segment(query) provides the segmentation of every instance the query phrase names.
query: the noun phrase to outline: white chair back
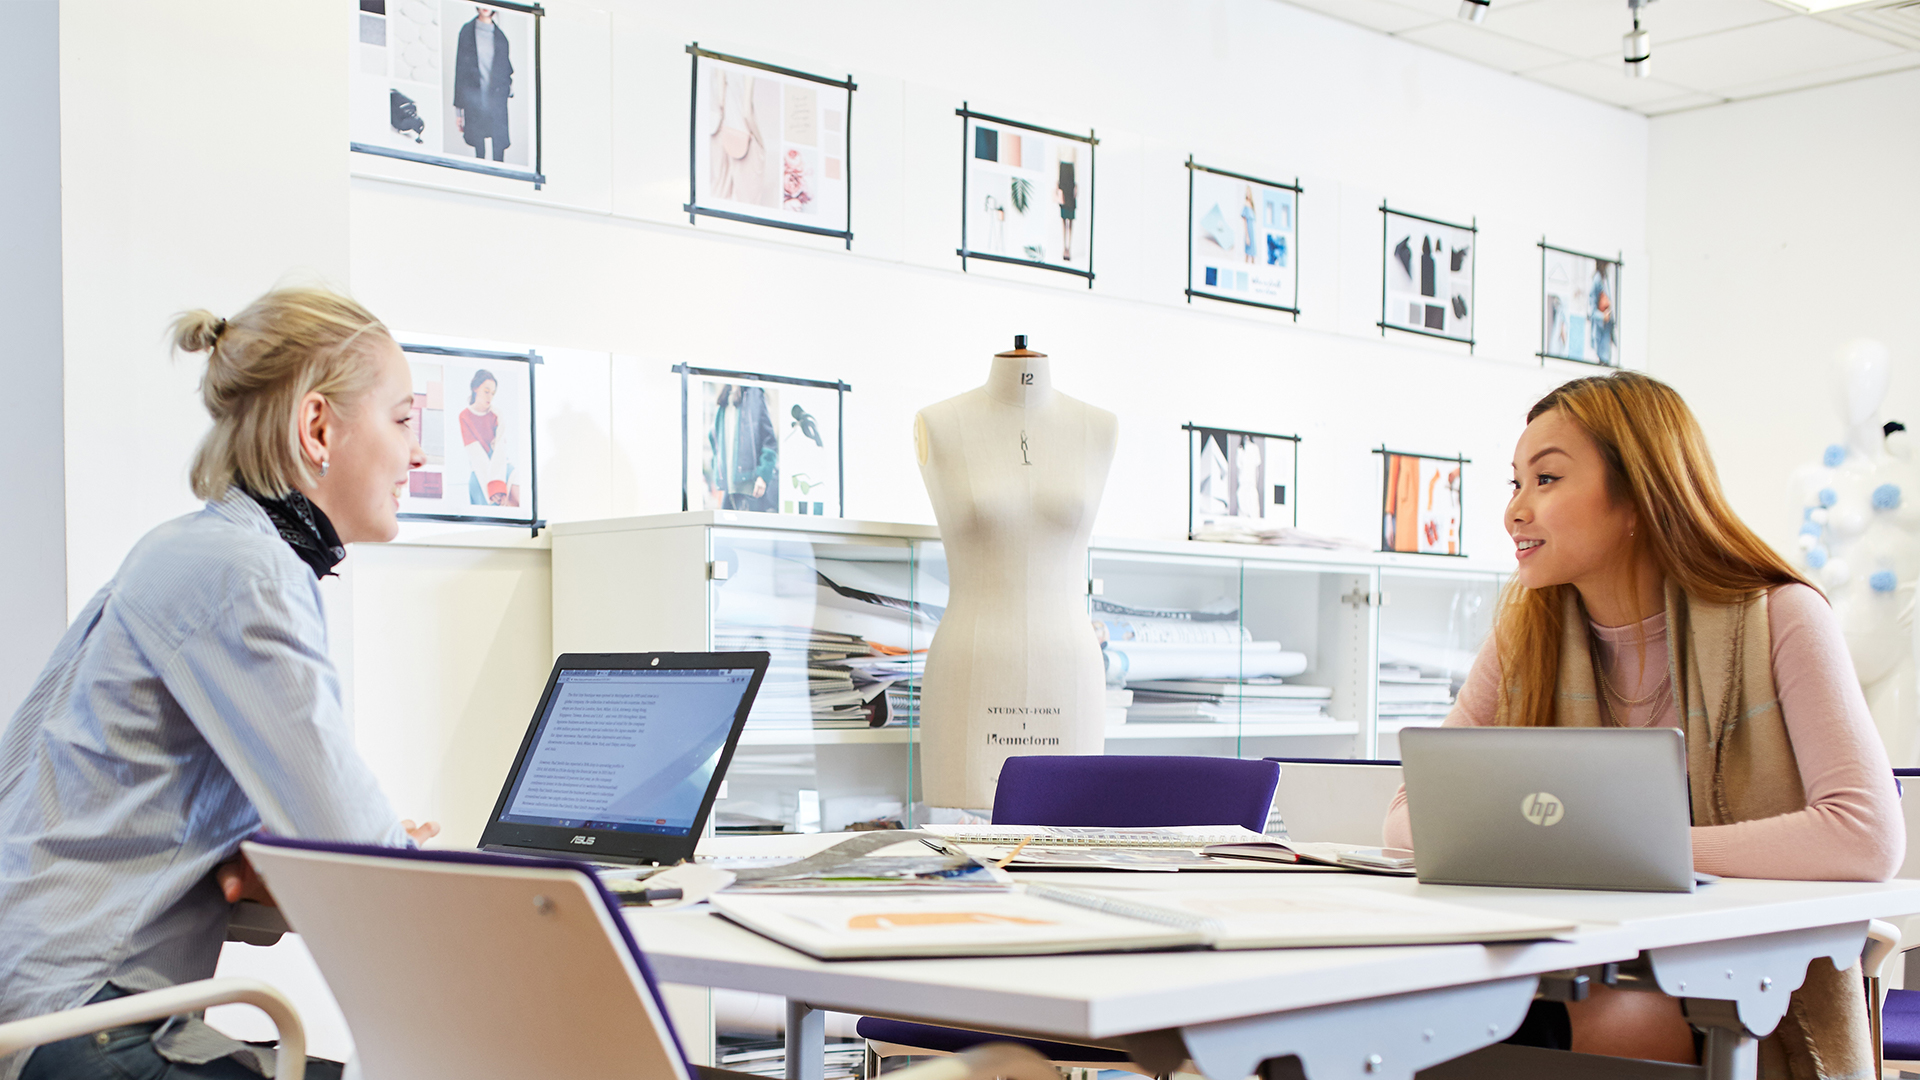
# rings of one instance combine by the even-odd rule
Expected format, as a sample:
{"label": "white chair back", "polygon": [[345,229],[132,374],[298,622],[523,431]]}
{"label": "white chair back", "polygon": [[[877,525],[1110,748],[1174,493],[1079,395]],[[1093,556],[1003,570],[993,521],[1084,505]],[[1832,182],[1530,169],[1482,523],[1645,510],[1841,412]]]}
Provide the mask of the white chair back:
{"label": "white chair back", "polygon": [[618,910],[586,869],[554,864],[516,864],[484,855],[389,851],[276,841],[245,843],[244,849],[323,972],[353,1033],[360,1074],[368,1080],[519,1080],[541,1076],[690,1080],[689,1066]]}
{"label": "white chair back", "polygon": [[1403,780],[1399,764],[1348,762],[1304,762],[1283,760],[1274,802],[1291,838],[1304,841],[1346,843],[1374,847],[1382,843],[1382,827],[1389,807]]}

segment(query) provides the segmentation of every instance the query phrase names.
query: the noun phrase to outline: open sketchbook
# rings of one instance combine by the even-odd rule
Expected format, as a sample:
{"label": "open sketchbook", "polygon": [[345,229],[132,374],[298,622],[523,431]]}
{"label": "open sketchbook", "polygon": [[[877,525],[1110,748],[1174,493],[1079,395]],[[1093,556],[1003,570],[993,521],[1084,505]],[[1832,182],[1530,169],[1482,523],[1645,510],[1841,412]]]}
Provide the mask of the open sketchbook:
{"label": "open sketchbook", "polygon": [[1494,942],[1545,939],[1575,929],[1571,924],[1350,887],[1292,886],[1283,889],[1097,890],[1031,885],[1015,892],[962,896],[779,896],[721,893],[711,899],[714,910],[741,925],[812,956],[827,959],[1058,954],[1176,948],[1233,949]]}

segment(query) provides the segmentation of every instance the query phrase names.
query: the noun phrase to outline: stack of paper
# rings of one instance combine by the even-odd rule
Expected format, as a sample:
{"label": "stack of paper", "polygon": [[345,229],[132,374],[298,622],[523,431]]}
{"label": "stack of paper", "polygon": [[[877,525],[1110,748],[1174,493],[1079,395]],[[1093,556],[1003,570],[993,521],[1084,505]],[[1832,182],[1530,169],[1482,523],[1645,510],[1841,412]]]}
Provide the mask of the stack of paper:
{"label": "stack of paper", "polygon": [[1449,677],[1428,675],[1422,668],[1407,665],[1383,663],[1379,667],[1378,698],[1379,716],[1384,720],[1393,720],[1414,726],[1435,725],[1443,721],[1452,707],[1455,697],[1455,687]]}
{"label": "stack of paper", "polygon": [[1328,719],[1325,707],[1333,692],[1327,687],[1285,683],[1276,678],[1232,679],[1228,677],[1144,680],[1131,683],[1135,699],[1126,716],[1130,722],[1198,721],[1204,722],[1259,721],[1311,721]]}

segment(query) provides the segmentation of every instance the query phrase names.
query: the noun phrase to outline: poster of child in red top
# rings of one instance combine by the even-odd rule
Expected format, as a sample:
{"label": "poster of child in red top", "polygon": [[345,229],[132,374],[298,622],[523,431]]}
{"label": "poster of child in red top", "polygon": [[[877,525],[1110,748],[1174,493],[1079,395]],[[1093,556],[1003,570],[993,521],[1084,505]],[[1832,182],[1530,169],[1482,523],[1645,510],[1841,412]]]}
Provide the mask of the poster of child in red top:
{"label": "poster of child in red top", "polygon": [[532,496],[530,355],[486,350],[435,349],[429,354],[404,345],[413,375],[414,411],[410,423],[426,454],[426,464],[410,473],[408,490],[401,507],[402,516],[440,520],[482,520],[516,524],[532,521]]}

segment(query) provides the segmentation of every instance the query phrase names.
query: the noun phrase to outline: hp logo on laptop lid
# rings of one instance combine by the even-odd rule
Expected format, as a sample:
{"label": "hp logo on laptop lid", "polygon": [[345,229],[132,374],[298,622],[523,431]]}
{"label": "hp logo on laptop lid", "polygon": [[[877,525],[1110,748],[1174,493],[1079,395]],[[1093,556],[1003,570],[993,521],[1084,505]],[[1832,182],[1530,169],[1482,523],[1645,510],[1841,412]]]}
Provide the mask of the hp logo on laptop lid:
{"label": "hp logo on laptop lid", "polygon": [[1559,822],[1564,816],[1564,805],[1558,797],[1546,792],[1528,794],[1523,798],[1521,807],[1523,815],[1530,823],[1541,826],[1551,826]]}

